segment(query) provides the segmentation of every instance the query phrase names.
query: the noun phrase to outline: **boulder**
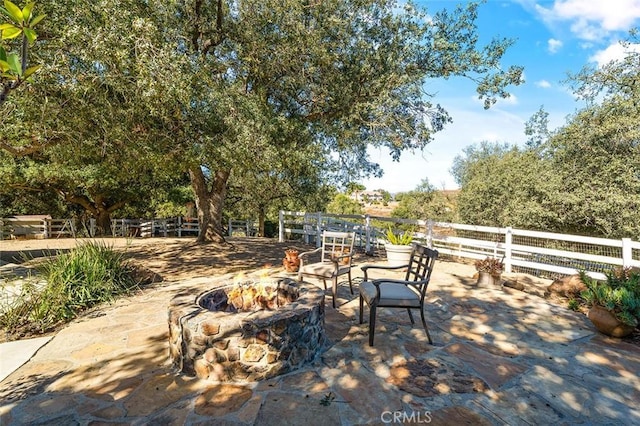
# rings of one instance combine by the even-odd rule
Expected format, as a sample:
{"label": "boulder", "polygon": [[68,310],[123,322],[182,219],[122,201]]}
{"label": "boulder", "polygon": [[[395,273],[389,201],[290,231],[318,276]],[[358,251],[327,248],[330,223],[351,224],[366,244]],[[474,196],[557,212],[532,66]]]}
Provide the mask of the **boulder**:
{"label": "boulder", "polygon": [[578,274],[564,277],[554,280],[548,287],[545,293],[545,297],[552,295],[570,298],[578,297],[582,291],[586,290],[586,287]]}

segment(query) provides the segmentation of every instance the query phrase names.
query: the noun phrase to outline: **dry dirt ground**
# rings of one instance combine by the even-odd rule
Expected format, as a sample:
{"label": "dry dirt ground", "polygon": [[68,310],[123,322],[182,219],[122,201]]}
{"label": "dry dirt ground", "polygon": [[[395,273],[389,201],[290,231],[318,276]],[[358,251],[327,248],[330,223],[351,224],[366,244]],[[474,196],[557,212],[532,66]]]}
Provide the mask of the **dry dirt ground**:
{"label": "dry dirt ground", "polygon": [[[255,270],[266,266],[281,267],[285,249],[294,249],[302,251],[314,250],[315,246],[307,245],[298,241],[279,242],[275,239],[256,237],[229,237],[226,244],[198,243],[192,238],[137,238],[133,239],[119,238],[91,239],[123,252],[135,263],[158,274],[166,281],[173,281],[196,277],[222,275],[228,273],[236,273]],[[67,251],[89,239],[60,238],[59,239],[23,240],[8,240],[0,241],[0,265],[8,263],[24,264],[24,259],[37,258]],[[363,250],[359,251],[353,259],[358,266],[371,261],[379,261],[385,250],[374,250],[374,256],[365,255]],[[360,271],[357,266],[355,277]],[[461,271],[468,272],[463,267]]]}
{"label": "dry dirt ground", "polygon": [[[312,250],[314,247],[296,242],[287,242],[281,243],[273,239],[250,237],[233,237],[225,244],[199,244],[192,238],[149,238],[143,239],[107,238],[94,240],[125,253],[136,263],[145,267],[160,275],[165,280],[173,281],[193,277],[214,275],[258,269],[266,265],[276,266],[281,265],[285,249],[294,248],[301,251]],[[54,254],[61,251],[66,251],[89,240],[83,239],[60,238],[62,239],[30,240],[10,240],[0,241],[0,263],[23,263],[24,258],[36,258]]]}

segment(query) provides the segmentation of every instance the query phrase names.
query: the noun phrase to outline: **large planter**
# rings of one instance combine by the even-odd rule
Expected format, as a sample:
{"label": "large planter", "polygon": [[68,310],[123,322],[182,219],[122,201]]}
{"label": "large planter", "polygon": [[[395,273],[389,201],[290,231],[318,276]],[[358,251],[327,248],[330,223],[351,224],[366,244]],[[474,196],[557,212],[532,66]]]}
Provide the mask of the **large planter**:
{"label": "large planter", "polygon": [[621,322],[615,316],[615,315],[605,308],[600,306],[595,305],[590,308],[587,315],[598,331],[609,336],[616,337],[624,337],[628,335],[633,331],[635,327]]}
{"label": "large planter", "polygon": [[477,287],[486,288],[501,288],[501,275],[493,275],[489,272],[479,271],[478,274]]}
{"label": "large planter", "polygon": [[388,266],[395,266],[408,265],[411,253],[412,253],[413,247],[412,245],[401,245],[389,244],[385,244],[385,249],[387,256],[387,260]]}

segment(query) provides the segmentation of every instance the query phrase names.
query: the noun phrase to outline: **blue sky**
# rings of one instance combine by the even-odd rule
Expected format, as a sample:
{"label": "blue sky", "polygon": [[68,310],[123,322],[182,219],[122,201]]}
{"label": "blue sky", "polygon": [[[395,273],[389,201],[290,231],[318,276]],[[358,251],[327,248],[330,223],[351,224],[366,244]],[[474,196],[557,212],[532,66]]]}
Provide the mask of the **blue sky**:
{"label": "blue sky", "polygon": [[[495,36],[516,39],[502,60],[505,68],[511,65],[524,65],[525,84],[509,89],[513,96],[506,100],[501,100],[489,110],[484,110],[482,104],[477,98],[474,85],[466,79],[432,80],[427,83],[426,91],[437,94],[433,101],[442,105],[452,116],[453,122],[443,131],[436,134],[433,141],[423,152],[403,153],[399,163],[392,161],[386,149],[373,149],[369,151],[372,160],[378,162],[386,172],[381,179],[369,179],[361,182],[370,190],[382,188],[393,193],[412,190],[425,178],[437,188],[453,189],[458,187],[449,172],[454,157],[466,147],[484,141],[514,143],[520,145],[525,143],[524,124],[542,105],[549,114],[550,128],[554,129],[566,122],[566,117],[582,106],[574,97],[567,84],[562,83],[570,73],[576,73],[589,63],[599,65],[622,56],[623,51],[618,42],[626,37],[630,28],[640,25],[640,0],[489,0],[479,8],[478,28],[481,40],[488,40]],[[422,1],[416,3],[433,13],[444,8],[453,10],[460,1]]]}

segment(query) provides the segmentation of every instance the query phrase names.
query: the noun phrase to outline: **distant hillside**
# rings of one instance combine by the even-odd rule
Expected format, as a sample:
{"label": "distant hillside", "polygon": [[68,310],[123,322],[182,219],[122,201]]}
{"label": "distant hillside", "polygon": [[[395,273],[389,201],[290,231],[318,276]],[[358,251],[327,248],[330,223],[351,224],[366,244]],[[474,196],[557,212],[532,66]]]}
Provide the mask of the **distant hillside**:
{"label": "distant hillside", "polygon": [[372,205],[368,205],[364,207],[365,213],[371,215],[371,216],[390,217],[393,209],[397,207],[399,203],[394,201],[388,202],[388,207],[381,204]]}

